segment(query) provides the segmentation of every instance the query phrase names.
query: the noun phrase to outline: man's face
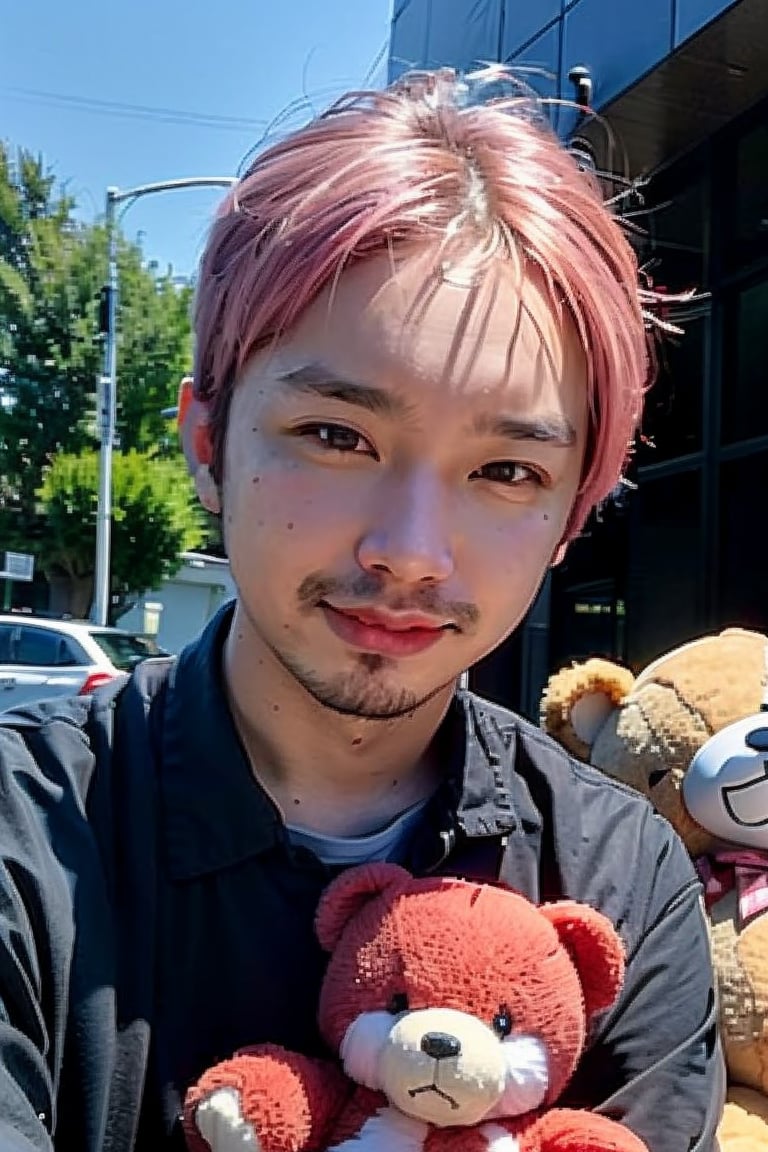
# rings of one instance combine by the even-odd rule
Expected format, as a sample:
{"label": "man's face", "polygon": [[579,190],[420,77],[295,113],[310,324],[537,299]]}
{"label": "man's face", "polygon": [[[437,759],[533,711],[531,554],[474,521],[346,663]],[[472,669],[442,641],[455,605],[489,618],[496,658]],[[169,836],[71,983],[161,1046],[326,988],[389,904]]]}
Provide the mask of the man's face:
{"label": "man's face", "polygon": [[341,713],[380,718],[405,714],[441,691],[512,631],[528,608],[562,538],[580,478],[586,432],[585,362],[573,330],[558,324],[536,279],[517,283],[510,264],[496,262],[474,287],[459,267],[448,280],[435,279],[431,253],[421,252],[400,259],[374,258],[343,273],[332,291],[320,295],[280,344],[252,359],[234,391],[227,433],[222,501],[225,541],[240,599],[238,641],[279,661],[319,702]]}

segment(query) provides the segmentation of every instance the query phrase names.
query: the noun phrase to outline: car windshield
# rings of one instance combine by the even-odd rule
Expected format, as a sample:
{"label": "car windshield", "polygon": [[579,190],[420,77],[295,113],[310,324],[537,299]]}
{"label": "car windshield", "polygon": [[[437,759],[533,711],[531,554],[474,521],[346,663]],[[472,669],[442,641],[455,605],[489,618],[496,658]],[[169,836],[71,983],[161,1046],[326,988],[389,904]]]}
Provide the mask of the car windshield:
{"label": "car windshield", "polygon": [[111,632],[92,630],[88,633],[104,652],[115,667],[120,671],[129,671],[142,660],[152,656],[165,655],[164,651],[155,643],[143,637],[131,633]]}

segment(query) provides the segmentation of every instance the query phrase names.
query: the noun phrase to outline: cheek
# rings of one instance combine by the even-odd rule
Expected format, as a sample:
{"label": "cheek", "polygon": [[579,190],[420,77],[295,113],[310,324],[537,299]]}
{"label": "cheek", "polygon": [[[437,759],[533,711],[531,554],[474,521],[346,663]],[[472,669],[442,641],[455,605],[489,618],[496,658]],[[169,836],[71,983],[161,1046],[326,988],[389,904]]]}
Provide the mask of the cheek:
{"label": "cheek", "polygon": [[470,590],[472,598],[479,606],[484,624],[484,636],[495,643],[517,625],[532,603],[559,542],[559,535],[541,511],[521,510],[501,524],[497,521],[482,531],[477,521],[466,535],[462,567],[462,583]]}
{"label": "cheek", "polygon": [[540,509],[517,509],[504,516],[496,516],[488,520],[476,516],[468,521],[465,535],[466,547],[465,554],[468,562],[477,566],[485,583],[507,587],[510,594],[515,590],[508,584],[511,577],[517,582],[539,581],[542,571],[549,563],[560,540],[562,525],[549,513]]}
{"label": "cheek", "polygon": [[274,533],[299,535],[303,538],[327,536],[330,526],[342,524],[346,510],[343,495],[322,481],[322,477],[294,462],[283,462],[266,457],[259,461],[253,460],[237,474],[231,473],[233,480],[224,489],[224,524],[241,532],[246,524],[270,535]]}

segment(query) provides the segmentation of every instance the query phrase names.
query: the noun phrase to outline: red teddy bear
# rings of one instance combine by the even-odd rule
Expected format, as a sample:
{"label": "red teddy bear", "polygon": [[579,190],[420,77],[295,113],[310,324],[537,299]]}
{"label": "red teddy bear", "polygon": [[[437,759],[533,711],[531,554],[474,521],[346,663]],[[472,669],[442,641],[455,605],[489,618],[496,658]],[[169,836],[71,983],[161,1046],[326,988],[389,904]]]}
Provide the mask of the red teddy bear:
{"label": "red teddy bear", "polygon": [[578,1064],[591,1016],[613,1004],[623,980],[623,947],[611,924],[595,910],[569,901],[538,908],[518,894],[502,888],[446,878],[415,879],[397,865],[379,864],[350,869],[329,886],[316,915],[319,940],[331,956],[320,999],[319,1020],[323,1036],[342,1064],[311,1059],[268,1044],[247,1050],[206,1072],[187,1095],[184,1125],[192,1152],[570,1152],[648,1152],[633,1133],[612,1120],[586,1111],[552,1108]]}

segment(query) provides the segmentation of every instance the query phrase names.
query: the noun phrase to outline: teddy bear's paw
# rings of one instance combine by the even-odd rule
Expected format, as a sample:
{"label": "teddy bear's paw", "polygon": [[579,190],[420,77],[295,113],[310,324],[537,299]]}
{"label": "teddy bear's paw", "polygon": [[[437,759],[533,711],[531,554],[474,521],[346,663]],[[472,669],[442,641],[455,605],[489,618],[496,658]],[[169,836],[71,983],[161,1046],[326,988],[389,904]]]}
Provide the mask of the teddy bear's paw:
{"label": "teddy bear's paw", "polygon": [[487,1142],[486,1146],[487,1152],[520,1152],[520,1145],[516,1138],[502,1126],[493,1124],[483,1124],[480,1129],[481,1134]]}
{"label": "teddy bear's paw", "polygon": [[424,1152],[521,1152],[521,1146],[517,1139],[502,1124],[486,1123],[472,1128],[436,1129],[432,1130],[426,1142]]}
{"label": "teddy bear's paw", "polygon": [[347,1081],[334,1065],[302,1056],[273,1045],[260,1045],[236,1053],[233,1057],[210,1069],[186,1093],[183,1124],[193,1152],[274,1152],[301,1152],[310,1147],[323,1147],[324,1135],[331,1127],[348,1094]]}
{"label": "teddy bear's paw", "polygon": [[525,1152],[529,1149],[539,1152],[648,1152],[645,1143],[630,1130],[609,1118],[586,1111],[555,1108],[536,1119],[526,1133],[526,1138],[521,1139],[521,1149]]}
{"label": "teddy bear's paw", "polygon": [[195,1122],[198,1132],[207,1143],[212,1152],[261,1152],[261,1146],[253,1126],[244,1119],[242,1112],[240,1092],[233,1088],[222,1087],[215,1090],[197,1104],[195,1112]]}

